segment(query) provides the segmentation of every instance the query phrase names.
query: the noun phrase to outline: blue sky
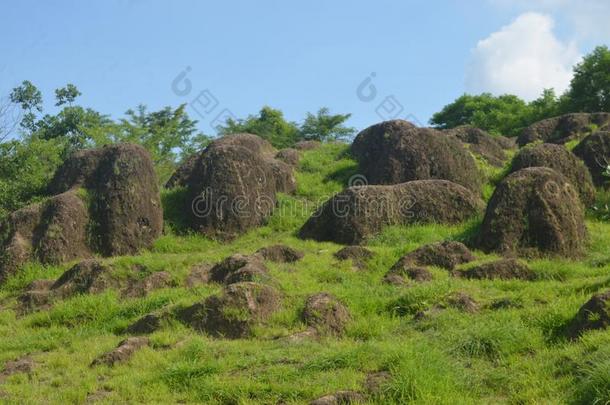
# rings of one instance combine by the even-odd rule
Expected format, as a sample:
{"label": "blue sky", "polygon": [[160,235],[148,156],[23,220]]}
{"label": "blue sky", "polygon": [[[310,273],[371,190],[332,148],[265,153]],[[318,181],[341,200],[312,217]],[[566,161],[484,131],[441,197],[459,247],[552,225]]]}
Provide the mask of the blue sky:
{"label": "blue sky", "polygon": [[[243,117],[267,105],[282,109],[288,119],[300,121],[306,113],[327,105],[333,112],[354,114],[349,124],[361,129],[384,118],[407,117],[425,124],[433,113],[466,91],[514,92],[528,99],[542,87],[564,87],[572,64],[595,45],[610,42],[605,16],[609,15],[606,0],[571,0],[376,1],[213,1],[110,0],[106,1],[14,1],[3,5],[0,21],[0,94],[4,95],[26,78],[42,89],[48,112],[53,112],[53,90],[71,81],[84,93],[80,103],[117,118],[141,102],[153,109],[190,102],[189,113],[200,121],[201,130],[212,134],[211,122],[219,115]],[[363,86],[367,97],[357,95],[358,88],[367,77],[372,79]],[[171,86],[182,71],[187,75]],[[597,20],[603,27],[591,29]]]}

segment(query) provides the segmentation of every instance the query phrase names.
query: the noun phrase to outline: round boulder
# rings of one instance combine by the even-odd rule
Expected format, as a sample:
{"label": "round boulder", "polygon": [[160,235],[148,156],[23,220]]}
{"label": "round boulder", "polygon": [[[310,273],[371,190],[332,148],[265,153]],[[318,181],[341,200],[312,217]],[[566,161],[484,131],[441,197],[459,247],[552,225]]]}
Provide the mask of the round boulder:
{"label": "round boulder", "polygon": [[575,155],[582,159],[589,170],[593,179],[594,184],[598,187],[610,187],[610,178],[605,174],[610,166],[610,130],[603,132],[597,132],[588,136],[575,147],[573,151]]}
{"label": "round boulder", "polygon": [[572,338],[576,338],[586,331],[593,330],[606,329],[610,324],[610,290],[592,296],[590,300],[583,305],[567,328],[568,336]]}
{"label": "round boulder", "polygon": [[571,182],[561,174],[549,168],[536,167],[523,169],[508,176],[497,187],[489,202],[480,232],[480,247],[486,251],[494,251],[506,254],[520,254],[528,256],[538,256],[542,254],[557,255],[567,257],[577,257],[581,255],[585,245],[587,233],[584,220],[584,209],[577,192]]}
{"label": "round boulder", "polygon": [[420,180],[395,185],[381,186],[361,186],[351,187],[339,193],[323,204],[300,229],[300,238],[327,241],[350,245],[358,244],[380,232],[385,227],[391,225],[408,225],[420,223],[434,223],[453,224],[461,222],[478,214],[483,210],[483,201],[463,186],[444,180]]}
{"label": "round boulder", "polygon": [[610,113],[573,113],[560,116],[554,117],[537,122],[524,129],[517,139],[518,146],[523,146],[529,143],[540,141],[548,143],[563,144],[584,135],[590,133],[595,129],[604,130],[610,128]]}
{"label": "round boulder", "polygon": [[218,239],[231,239],[255,227],[262,225],[271,214],[276,204],[276,192],[292,193],[297,187],[292,171],[292,167],[281,161],[274,159],[275,151],[269,143],[256,135],[246,134],[237,134],[223,137],[211,143],[205,150],[201,152],[186,178],[186,194],[185,209],[191,227],[203,234]]}
{"label": "round boulder", "polygon": [[359,163],[361,174],[366,177],[369,184],[394,184],[417,180],[440,179],[449,180],[478,193],[481,186],[481,176],[474,159],[458,139],[431,128],[419,128],[406,121],[400,120],[392,120],[383,122],[372,126],[359,133],[353,143],[351,149],[353,155]]}
{"label": "round boulder", "polygon": [[468,125],[465,125],[442,131],[450,136],[454,136],[467,145],[470,151],[483,158],[490,164],[497,167],[502,167],[508,158],[505,149],[510,149],[510,139],[500,136],[492,136],[484,130]]}
{"label": "round boulder", "polygon": [[449,270],[453,270],[455,266],[475,260],[474,256],[470,251],[463,243],[455,241],[443,241],[422,246],[404,256],[394,265],[392,269],[406,268],[414,266],[437,266]]}
{"label": "round boulder", "polygon": [[511,173],[530,167],[548,167],[558,172],[566,177],[578,191],[582,201],[587,206],[593,203],[596,195],[594,186],[589,171],[579,159],[562,145],[550,144],[540,144],[530,147],[524,147],[515,157],[512,162]]}

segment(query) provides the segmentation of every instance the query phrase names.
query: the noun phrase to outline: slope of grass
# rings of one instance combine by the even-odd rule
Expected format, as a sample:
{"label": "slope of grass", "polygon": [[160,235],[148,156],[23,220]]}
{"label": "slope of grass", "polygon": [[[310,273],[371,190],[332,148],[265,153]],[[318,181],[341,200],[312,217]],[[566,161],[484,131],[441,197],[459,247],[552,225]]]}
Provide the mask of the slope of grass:
{"label": "slope of grass", "polygon": [[[44,267],[32,263],[0,288],[0,364],[28,355],[36,361],[32,373],[11,375],[0,382],[0,398],[7,403],[82,403],[92,398],[104,403],[304,403],[335,390],[362,389],[367,373],[382,370],[392,375],[371,403],[471,404],[487,403],[604,403],[610,400],[610,331],[590,332],[578,341],[566,341],[561,331],[591,294],[610,287],[610,224],[591,218],[588,222],[591,239],[586,257],[577,262],[553,259],[531,260],[530,265],[539,276],[537,281],[471,281],[450,277],[447,271],[433,267],[434,281],[398,287],[381,283],[382,276],[400,256],[422,244],[446,239],[465,240],[476,231],[479,219],[457,226],[426,225],[410,227],[389,227],[367,244],[377,254],[363,271],[332,258],[340,245],[299,240],[295,233],[321,200],[342,189],[357,171],[342,145],[325,145],[321,150],[305,152],[297,174],[299,186],[296,196],[280,196],[278,208],[266,226],[256,229],[226,245],[195,235],[182,235],[171,230],[157,241],[152,249],[137,256],[105,259],[118,272],[124,272],[134,265],[143,265],[150,271],[168,271],[180,286],[194,264],[216,262],[233,253],[250,253],[269,244],[282,243],[304,251],[306,257],[294,264],[267,264],[283,296],[283,307],[249,339],[225,340],[204,336],[172,320],[150,336],[153,345],[138,352],[125,364],[90,367],[92,359],[118,345],[125,327],[146,313],[191,304],[219,291],[220,287],[213,284],[192,289],[181,287],[156,290],[144,298],[121,299],[115,290],[75,297],[55,304],[52,308],[20,317],[15,310],[17,294],[32,280],[57,277],[70,266]],[[308,294],[322,291],[333,293],[348,306],[353,316],[344,337],[292,343],[277,338],[305,329],[298,316]],[[466,292],[480,304],[480,312],[468,313],[449,308],[417,321],[413,314],[443,302],[455,292]],[[166,193],[164,200],[172,218],[179,217],[175,196]],[[478,263],[495,258],[475,251]],[[511,305],[493,309],[499,300]],[[488,172],[492,180],[502,169]]]}

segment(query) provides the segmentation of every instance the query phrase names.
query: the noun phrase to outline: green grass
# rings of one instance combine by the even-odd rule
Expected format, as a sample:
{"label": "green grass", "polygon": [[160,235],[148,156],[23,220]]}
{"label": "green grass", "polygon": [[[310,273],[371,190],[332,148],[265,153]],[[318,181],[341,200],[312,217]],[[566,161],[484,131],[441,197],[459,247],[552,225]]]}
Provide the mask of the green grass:
{"label": "green grass", "polygon": [[[210,403],[214,404],[303,403],[336,390],[362,389],[367,373],[387,370],[392,377],[370,403],[470,404],[487,403],[604,403],[610,400],[610,331],[590,332],[577,341],[568,341],[561,332],[579,308],[592,294],[610,287],[610,224],[591,217],[588,221],[590,241],[586,257],[577,262],[554,259],[541,259],[528,262],[537,275],[537,281],[470,281],[451,277],[445,269],[431,268],[434,281],[398,287],[381,283],[382,276],[401,255],[423,244],[447,239],[466,240],[474,235],[481,219],[454,226],[429,225],[387,228],[367,244],[377,255],[367,263],[367,270],[357,270],[348,262],[339,262],[332,257],[340,245],[299,240],[294,234],[315,208],[316,202],[342,189],[356,171],[355,163],[345,155],[345,145],[328,145],[317,151],[306,152],[296,175],[300,185],[296,196],[280,196],[278,208],[266,226],[253,230],[227,245],[196,235],[179,233],[178,192],[163,194],[169,231],[151,249],[137,256],[105,259],[119,275],[128,273],[134,264],[146,268],[146,272],[168,271],[180,286],[194,264],[216,262],[233,253],[249,253],[273,243],[283,243],[306,252],[303,260],[293,264],[267,264],[282,296],[283,307],[264,325],[255,329],[252,339],[224,340],[201,335],[172,319],[150,336],[152,345],[136,353],[127,363],[110,366],[89,367],[92,360],[124,339],[123,329],[143,314],[181,308],[221,290],[214,284],[193,289],[181,287],[160,289],[143,298],[122,299],[116,291],[74,297],[54,304],[53,308],[22,316],[15,311],[17,294],[34,279],[57,277],[71,265],[46,267],[32,263],[0,287],[0,364],[27,355],[37,363],[31,375],[15,374],[0,382],[2,403],[83,403],[93,394],[103,403]],[[331,292],[347,304],[353,317],[344,336],[293,344],[278,338],[305,329],[298,316],[308,295],[322,291]],[[449,307],[417,321],[415,313],[443,304],[455,292],[466,292],[479,303],[479,313],[465,313]],[[504,168],[488,171],[490,191]],[[478,264],[495,258],[475,251]],[[494,309],[494,303],[501,301],[512,304]]]}

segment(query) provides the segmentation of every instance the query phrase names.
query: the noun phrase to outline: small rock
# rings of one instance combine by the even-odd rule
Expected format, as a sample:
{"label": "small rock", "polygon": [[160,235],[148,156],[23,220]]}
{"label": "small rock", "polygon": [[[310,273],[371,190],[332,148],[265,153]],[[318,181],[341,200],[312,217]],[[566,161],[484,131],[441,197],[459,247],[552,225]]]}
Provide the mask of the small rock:
{"label": "small rock", "polygon": [[383,386],[387,384],[391,379],[391,374],[386,371],[380,371],[376,372],[368,373],[364,383],[364,387],[367,392],[374,395],[380,393],[382,390]]}
{"label": "small rock", "polygon": [[120,342],[117,348],[100,356],[91,363],[91,367],[104,364],[105,365],[112,366],[116,363],[124,362],[131,358],[134,353],[144,347],[149,345],[149,340],[145,337],[130,337]]}
{"label": "small rock", "polygon": [[345,405],[362,403],[366,400],[363,395],[357,392],[353,391],[339,391],[332,394],[326,395],[311,402],[310,401],[310,405]]}
{"label": "small rock", "polygon": [[315,340],[319,339],[319,334],[316,328],[310,327],[305,330],[280,338],[281,340],[296,343],[308,340]]}
{"label": "small rock", "polygon": [[462,243],[454,241],[446,241],[442,242],[425,245],[409,253],[401,258],[392,268],[403,267],[409,267],[410,263],[420,266],[437,266],[448,270],[452,270],[458,265],[466,263],[475,260],[474,256],[466,246]]}
{"label": "small rock", "polygon": [[111,274],[111,269],[96,260],[84,260],[74,266],[60,276],[51,287],[55,295],[65,298],[73,296],[77,294],[94,294],[99,293],[108,288],[118,286]]}
{"label": "small rock", "polygon": [[346,246],[335,253],[334,256],[337,259],[343,261],[348,260],[352,260],[352,263],[358,268],[364,268],[366,265],[366,261],[374,257],[374,253],[368,249],[360,246]]}
{"label": "small rock", "polygon": [[172,285],[171,274],[164,271],[160,271],[151,274],[143,279],[132,282],[123,292],[123,297],[135,298],[138,297],[145,297],[150,292],[156,289],[169,287]]}
{"label": "small rock", "polygon": [[319,293],[309,297],[306,301],[302,316],[303,321],[308,325],[315,328],[322,334],[327,333],[336,335],[340,335],[344,332],[346,325],[351,318],[350,314],[347,308],[333,296],[327,293]]}
{"label": "small rock", "polygon": [[275,289],[267,285],[251,282],[241,282],[227,285],[221,294],[211,296],[204,300],[179,311],[176,315],[179,320],[189,325],[196,330],[207,333],[213,336],[231,338],[237,338],[248,337],[251,333],[253,326],[268,319],[270,315],[280,307],[280,295]]}
{"label": "small rock", "polygon": [[452,294],[448,297],[446,301],[449,306],[469,313],[475,313],[479,311],[479,307],[476,301],[467,294],[462,292],[458,292]]}
{"label": "small rock", "polygon": [[567,331],[568,336],[572,338],[576,338],[586,331],[593,330],[606,329],[610,324],[610,290],[597,294],[596,294],[580,308],[577,314],[568,326]]}
{"label": "small rock", "polygon": [[300,158],[299,154],[297,150],[292,148],[281,149],[275,156],[275,159],[279,160],[289,165],[293,166],[297,166],[299,162]]}
{"label": "small rock", "polygon": [[239,282],[269,280],[268,270],[259,256],[255,255],[249,256],[238,254],[234,254],[216,265],[210,270],[210,281],[226,284],[230,284]]}
{"label": "small rock", "polygon": [[432,274],[428,269],[412,265],[409,261],[401,259],[395,264],[385,276],[383,281],[390,284],[401,285],[406,283],[405,278],[417,282],[422,282],[431,281],[433,278]]}
{"label": "small rock", "polygon": [[536,279],[536,274],[525,264],[515,259],[503,259],[484,264],[462,271],[456,272],[453,274],[470,279],[496,279],[507,280],[511,279],[532,280]]}
{"label": "small rock", "polygon": [[152,333],[161,328],[161,322],[162,318],[158,315],[154,314],[148,314],[143,317],[139,319],[134,323],[127,327],[125,331],[127,333],[136,335]]}
{"label": "small rock", "polygon": [[256,253],[262,256],[266,260],[279,263],[290,263],[295,262],[303,258],[304,254],[300,251],[298,251],[288,246],[284,245],[274,245],[259,249]]}

